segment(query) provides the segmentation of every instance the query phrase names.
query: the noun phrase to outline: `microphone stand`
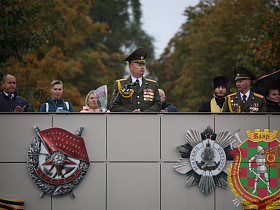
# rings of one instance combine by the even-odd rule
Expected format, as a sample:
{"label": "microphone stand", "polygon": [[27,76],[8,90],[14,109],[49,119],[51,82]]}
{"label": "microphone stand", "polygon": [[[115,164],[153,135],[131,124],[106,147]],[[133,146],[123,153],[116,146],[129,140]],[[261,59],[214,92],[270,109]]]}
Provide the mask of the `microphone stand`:
{"label": "microphone stand", "polygon": [[[120,97],[121,96],[119,90],[118,93],[116,97],[114,99],[110,104],[107,109],[109,112],[111,110],[115,103]],[[124,89],[122,88],[125,92],[128,88],[128,86],[126,85],[124,85]]]}

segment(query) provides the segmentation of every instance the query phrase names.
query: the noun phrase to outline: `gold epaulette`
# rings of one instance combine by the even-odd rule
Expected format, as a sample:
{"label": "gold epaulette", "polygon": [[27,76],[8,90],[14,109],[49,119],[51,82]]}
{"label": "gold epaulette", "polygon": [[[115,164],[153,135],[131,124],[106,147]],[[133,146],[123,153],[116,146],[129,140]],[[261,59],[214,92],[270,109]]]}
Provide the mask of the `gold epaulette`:
{"label": "gold epaulette", "polygon": [[122,81],[127,80],[127,78],[125,78],[117,80],[117,82],[121,82]]}
{"label": "gold epaulette", "polygon": [[256,93],[252,93],[255,94],[253,95],[260,98],[264,98],[264,96]]}
{"label": "gold epaulette", "polygon": [[152,82],[156,83],[156,81],[154,80],[145,78],[146,80]]}
{"label": "gold epaulette", "polygon": [[236,95],[238,93],[233,93],[229,95],[227,96],[230,97]]}

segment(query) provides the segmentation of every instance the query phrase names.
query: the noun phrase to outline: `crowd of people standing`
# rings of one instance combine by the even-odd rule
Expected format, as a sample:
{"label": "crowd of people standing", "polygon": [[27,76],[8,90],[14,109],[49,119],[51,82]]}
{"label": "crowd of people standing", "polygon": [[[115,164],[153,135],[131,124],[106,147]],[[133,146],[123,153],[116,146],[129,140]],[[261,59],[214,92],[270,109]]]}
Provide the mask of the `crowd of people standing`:
{"label": "crowd of people standing", "polygon": [[[160,89],[156,81],[144,77],[146,69],[146,58],[148,54],[147,49],[142,47],[137,49],[123,60],[128,62],[130,73],[129,77],[121,79],[115,81],[114,85],[114,89],[110,105],[105,109],[101,109],[96,102],[96,91],[92,90],[88,93],[85,100],[85,104],[80,112],[170,112],[179,112],[177,107],[167,102],[164,91]],[[279,88],[274,86],[268,87],[264,96],[253,92],[250,88],[252,82],[257,77],[249,70],[242,66],[236,66],[234,69],[237,92],[229,95],[227,93],[229,83],[229,79],[224,76],[218,76],[213,79],[214,90],[214,94],[212,99],[202,103],[198,111],[203,112],[280,112],[280,97]],[[16,76],[7,73],[2,79],[1,84],[2,91],[0,94],[0,112],[31,112],[30,105],[27,100],[19,96],[16,91]],[[47,101],[41,105],[40,112],[74,112],[72,104],[64,100],[62,96],[63,92],[63,82],[59,80],[53,80],[50,84],[50,89],[51,97],[47,98]]]}

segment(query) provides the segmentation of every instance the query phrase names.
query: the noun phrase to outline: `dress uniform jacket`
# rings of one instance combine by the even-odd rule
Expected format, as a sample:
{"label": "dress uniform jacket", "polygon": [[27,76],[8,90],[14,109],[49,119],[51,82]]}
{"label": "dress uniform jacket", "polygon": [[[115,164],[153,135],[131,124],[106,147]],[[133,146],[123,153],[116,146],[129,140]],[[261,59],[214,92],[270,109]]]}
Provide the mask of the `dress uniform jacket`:
{"label": "dress uniform jacket", "polygon": [[247,103],[243,103],[239,92],[228,95],[226,100],[224,106],[223,112],[266,112],[266,105],[265,100],[263,96],[258,94],[251,91],[249,97],[246,102]]}
{"label": "dress uniform jacket", "polygon": [[[141,112],[160,112],[161,106],[161,102],[160,97],[158,91],[158,85],[156,81],[148,79],[143,78],[142,76],[142,84],[138,92],[136,92],[136,86],[131,86],[128,88],[134,90],[133,94],[129,97],[128,96],[124,97],[121,94],[120,96],[115,102],[112,108],[111,107],[111,112],[131,112],[136,109],[140,109]],[[120,82],[120,86],[123,87],[127,84],[131,83],[132,81],[131,77],[127,77],[129,78],[122,79],[115,81],[114,86],[114,90],[111,102],[112,101],[117,97],[119,93],[119,89],[118,82]]]}

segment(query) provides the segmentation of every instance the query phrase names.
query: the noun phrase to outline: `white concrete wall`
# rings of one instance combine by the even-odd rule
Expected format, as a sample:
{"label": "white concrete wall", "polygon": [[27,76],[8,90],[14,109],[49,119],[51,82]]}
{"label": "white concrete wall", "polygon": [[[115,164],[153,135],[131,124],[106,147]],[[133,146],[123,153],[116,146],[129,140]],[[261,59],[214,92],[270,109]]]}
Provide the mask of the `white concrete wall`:
{"label": "white concrete wall", "polygon": [[[185,135],[188,128],[203,132],[209,124],[216,133],[227,130],[233,133],[240,128],[239,134],[242,140],[246,139],[245,131],[250,130],[267,128],[280,130],[280,115],[250,114],[216,114],[210,115],[190,113],[144,114],[121,114],[117,113],[101,114],[76,113],[64,114],[32,113],[18,113],[0,114],[0,131],[1,135],[0,156],[0,197],[4,197],[25,200],[25,210],[74,210],[78,209],[113,210],[196,210],[204,209],[211,210],[239,210],[243,207],[235,207],[232,201],[234,197],[231,191],[216,187],[215,191],[208,196],[204,196],[197,186],[185,188],[185,176],[174,171],[173,167],[180,156],[174,147],[185,144]],[[42,130],[52,127],[60,127],[74,134],[80,126],[85,127],[82,136],[84,138],[91,164],[88,173],[81,183],[74,189],[75,199],[68,195],[58,198],[53,198],[47,195],[40,198],[42,191],[32,182],[27,169],[27,149],[36,135],[33,126],[36,125]]]}

